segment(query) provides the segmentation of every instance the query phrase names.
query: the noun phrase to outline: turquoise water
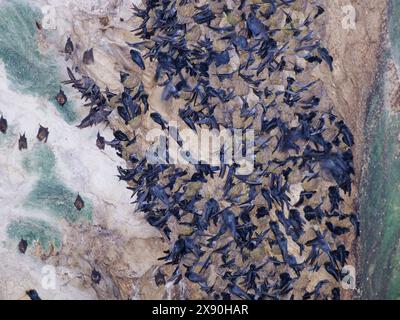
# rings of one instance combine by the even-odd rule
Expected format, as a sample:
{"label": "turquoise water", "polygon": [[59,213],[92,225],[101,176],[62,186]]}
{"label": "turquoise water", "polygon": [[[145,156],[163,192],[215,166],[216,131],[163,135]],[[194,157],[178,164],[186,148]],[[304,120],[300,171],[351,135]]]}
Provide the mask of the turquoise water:
{"label": "turquoise water", "polygon": [[21,218],[11,222],[8,226],[7,229],[8,236],[12,239],[19,242],[22,239],[26,240],[29,246],[35,241],[38,242],[45,251],[49,250],[51,244],[55,249],[60,249],[61,245],[61,235],[60,231],[43,220],[31,218]]}
{"label": "turquoise water", "polygon": [[399,194],[400,172],[400,162],[397,138],[397,134],[400,130],[400,121],[399,116],[389,116],[388,112],[383,109],[380,101],[372,100],[373,111],[370,116],[378,118],[370,122],[374,124],[374,136],[370,139],[371,144],[368,173],[365,178],[364,195],[361,202],[362,230],[361,242],[362,250],[361,254],[364,271],[364,294],[367,298],[388,299],[400,297],[400,284],[397,280],[398,266],[394,261],[398,247],[398,240],[400,236],[400,199]]}
{"label": "turquoise water", "polygon": [[390,47],[386,52],[382,52],[380,63],[379,77],[375,85],[375,90],[371,95],[367,110],[365,129],[366,142],[368,159],[368,170],[364,172],[362,180],[362,197],[360,203],[362,229],[361,244],[361,262],[362,275],[361,279],[362,293],[362,298],[369,299],[400,299],[400,168],[400,151],[398,139],[400,131],[400,115],[390,110],[393,106],[385,105],[385,81],[392,81],[384,77],[388,59],[393,58],[398,64],[400,60],[400,0],[393,0],[389,12],[389,27]]}
{"label": "turquoise water", "polygon": [[[11,83],[11,90],[25,94],[40,97],[51,102],[53,107],[57,108],[60,114],[68,124],[73,124],[77,119],[73,105],[70,101],[62,108],[54,99],[60,88],[60,82],[64,79],[52,52],[40,52],[37,42],[37,34],[36,21],[40,21],[42,16],[40,9],[31,5],[35,1],[12,0],[0,2],[0,59],[4,64],[7,76]],[[26,172],[38,178],[31,191],[26,195],[26,199],[23,204],[27,213],[38,211],[48,214],[50,218],[62,219],[71,223],[75,223],[92,220],[93,204],[82,193],[81,196],[85,202],[85,206],[80,212],[75,208],[74,202],[79,191],[68,188],[60,178],[56,170],[57,160],[49,144],[38,144],[24,152],[22,165]],[[61,248],[61,234],[54,222],[49,222],[33,217],[22,217],[12,220],[7,227],[8,238],[19,241],[23,238],[30,244],[34,241],[38,241],[44,249],[48,250],[51,244],[56,248]],[[7,143],[15,139],[15,134],[0,135],[0,144]],[[7,114],[7,105],[1,105],[0,111]],[[19,132],[9,123],[9,132]],[[32,113],[37,106],[32,105]]]}
{"label": "turquoise water", "polygon": [[0,59],[5,65],[8,77],[16,90],[29,94],[44,97],[53,103],[65,120],[69,123],[76,121],[77,116],[73,110],[73,105],[69,102],[63,107],[59,106],[55,100],[55,96],[59,91],[60,87],[60,83],[63,79],[60,74],[60,71],[51,52],[44,54],[40,53],[37,43],[37,30],[35,21],[41,21],[42,15],[40,9],[32,6],[26,2],[21,0],[13,0],[4,2],[0,6]]}
{"label": "turquoise water", "polygon": [[390,39],[392,47],[392,53],[395,60],[398,66],[400,66],[400,0],[392,0],[391,3],[391,18],[389,24]]}
{"label": "turquoise water", "polygon": [[28,152],[23,161],[23,166],[27,172],[39,174],[39,179],[34,186],[32,191],[28,195],[25,205],[28,208],[44,210],[56,217],[64,219],[72,223],[80,221],[91,221],[93,207],[91,202],[81,194],[86,206],[80,212],[75,208],[74,203],[77,196],[78,192],[70,189],[59,179],[55,171],[56,161],[55,155],[47,145],[43,144]]}

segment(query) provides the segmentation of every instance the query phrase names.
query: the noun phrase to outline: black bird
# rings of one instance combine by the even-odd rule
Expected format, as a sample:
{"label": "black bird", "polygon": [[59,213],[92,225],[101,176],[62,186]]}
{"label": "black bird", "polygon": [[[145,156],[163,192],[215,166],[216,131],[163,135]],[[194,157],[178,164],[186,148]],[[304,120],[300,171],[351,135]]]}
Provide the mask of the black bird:
{"label": "black bird", "polygon": [[154,122],[155,122],[161,126],[162,130],[165,130],[168,123],[164,120],[160,114],[156,112],[154,112],[150,114],[150,116]]}
{"label": "black bird", "polygon": [[196,23],[201,24],[205,23],[209,23],[214,19],[216,18],[215,14],[213,13],[208,4],[202,6],[197,8],[198,11],[194,14],[193,19]]}
{"label": "black bird", "polygon": [[104,150],[105,148],[105,138],[101,136],[99,132],[98,132],[96,141],[96,145],[100,150]]}
{"label": "black bird", "polygon": [[132,60],[136,64],[143,70],[145,70],[145,65],[141,55],[140,52],[137,51],[132,49],[130,52]]}
{"label": "black bird", "polygon": [[41,300],[37,291],[33,289],[29,290],[27,290],[26,293],[32,301],[33,300]]}
{"label": "black bird", "polygon": [[25,254],[26,251],[28,246],[28,242],[26,240],[22,239],[21,239],[18,245],[18,248],[21,253]]}
{"label": "black bird", "polygon": [[74,203],[75,208],[79,211],[80,211],[84,208],[85,204],[83,200],[79,194],[78,194]]}
{"label": "black bird", "polygon": [[249,294],[237,285],[233,283],[229,283],[231,284],[228,284],[228,289],[231,294],[236,296],[241,299],[248,300],[253,300],[251,295]]}
{"label": "black bird", "polygon": [[315,19],[321,15],[325,12],[325,9],[318,5],[317,6],[317,12],[314,16],[314,20]]}
{"label": "black bird", "polygon": [[215,53],[212,55],[212,59],[215,61],[216,67],[219,67],[228,64],[230,60],[229,52],[227,51],[226,51],[219,53]]}
{"label": "black bird", "polygon": [[164,87],[161,98],[162,98],[163,101],[167,101],[168,100],[172,97],[176,97],[175,98],[179,96],[179,94],[178,90],[171,80],[164,86]]}
{"label": "black bird", "polygon": [[340,236],[341,235],[348,233],[350,230],[349,228],[337,226],[333,225],[329,220],[328,222],[327,220],[326,225],[328,229],[332,234]]}
{"label": "black bird", "polygon": [[48,139],[49,133],[49,132],[48,128],[46,128],[40,125],[40,127],[38,131],[37,138],[38,140],[42,142],[43,140],[46,143]]}
{"label": "black bird", "polygon": [[[339,267],[345,263],[349,253],[341,243],[348,228],[341,227],[349,219],[358,235],[359,225],[358,216],[347,212],[341,191],[350,195],[354,176],[352,148],[355,140],[348,127],[331,112],[325,112],[317,82],[302,83],[296,77],[309,71],[312,63],[326,63],[333,70],[333,59],[310,26],[325,10],[315,5],[299,25],[293,17],[291,7],[294,1],[264,0],[256,4],[243,0],[230,7],[210,4],[194,7],[193,15],[182,17],[182,10],[190,1],[149,1],[140,8],[133,6],[134,15],[141,21],[133,32],[142,40],[128,44],[133,64],[144,70],[147,59],[155,65],[155,84],[162,88],[161,101],[177,99],[179,117],[194,133],[205,127],[217,130],[255,129],[254,173],[241,176],[236,161],[228,162],[229,148],[226,140],[218,153],[220,165],[196,161],[187,149],[181,148],[179,153],[188,163],[188,168],[181,169],[179,165],[152,164],[139,152],[128,148],[136,139],[129,140],[130,132],[122,129],[114,134],[115,139],[105,143],[115,148],[118,156],[129,155],[129,169],[118,167],[119,178],[129,183],[138,211],[143,212],[148,223],[166,235],[169,248],[160,260],[175,266],[172,274],[163,274],[169,267],[155,274],[156,285],[164,285],[167,280],[176,285],[183,279],[197,283],[202,291],[217,299],[295,299],[299,293],[292,292],[302,272],[319,272],[325,268],[336,280],[342,276]],[[79,91],[91,110],[79,128],[108,122],[108,117],[115,108],[109,105],[113,97],[118,97],[117,114],[126,125],[149,110],[148,94],[142,82],[135,88],[127,88],[129,73],[121,72],[122,93],[103,92],[87,75],[78,80],[67,68],[70,80],[66,82]],[[298,203],[292,204],[292,180],[299,175],[304,182],[329,180],[330,189],[302,190]],[[322,279],[311,291],[303,294],[304,299],[340,297],[340,291],[326,295],[327,281]],[[150,112],[150,118],[164,129],[168,129],[173,139],[182,147],[183,141],[176,128],[172,127],[156,112]],[[269,268],[254,250],[267,245],[279,248],[279,258],[267,257]],[[207,286],[210,265],[216,266],[220,276],[215,287]],[[282,90],[265,80],[272,77],[282,78],[284,71],[293,71],[292,75],[281,80]],[[311,225],[315,227],[315,237],[307,242],[302,236]],[[232,53],[240,57],[240,65],[228,71]],[[283,26],[277,28],[272,22],[277,14],[285,19]],[[230,25],[219,26],[219,20],[226,13]],[[237,99],[236,80],[245,93]],[[300,248],[298,255],[292,254],[291,242]],[[298,56],[304,59],[301,65],[293,62]],[[244,145],[241,152],[243,157],[249,147]],[[303,257],[305,246],[309,247],[307,257]],[[189,35],[195,31],[195,42]],[[325,132],[337,132],[336,136]]]}
{"label": "black bird", "polygon": [[318,51],[320,56],[328,65],[330,69],[330,71],[333,71],[333,58],[329,53],[329,51],[325,48],[318,48]]}
{"label": "black bird", "polygon": [[341,299],[340,294],[340,288],[336,287],[337,288],[333,288],[331,292],[332,294],[332,300],[339,300]]}
{"label": "black bird", "polygon": [[264,217],[269,215],[269,213],[266,207],[262,206],[264,207],[259,207],[257,210],[256,216],[259,220],[260,219]]}
{"label": "black bird", "polygon": [[326,262],[324,265],[325,269],[335,280],[339,282],[341,279],[340,271],[337,269],[335,265],[330,262]]}
{"label": "black bird", "polygon": [[8,123],[6,119],[2,116],[1,115],[0,122],[0,132],[3,132],[1,133],[6,134],[8,127]]}
{"label": "black bird", "polygon": [[93,269],[91,273],[91,279],[95,284],[99,284],[102,278],[101,273],[95,269]]}
{"label": "black bird", "polygon": [[360,223],[358,214],[352,213],[350,216],[350,221],[354,227],[355,229],[356,237],[358,238],[360,235]]}
{"label": "black bird", "polygon": [[342,266],[343,267],[346,263],[347,259],[349,255],[349,251],[347,251],[344,245],[339,245],[336,250],[330,252],[335,261],[339,262]]}
{"label": "black bird", "polygon": [[[125,121],[125,125],[128,125],[129,121],[133,119],[133,117],[129,111],[129,109],[124,106],[119,106],[117,109],[119,116]],[[132,103],[133,105],[133,102]]]}
{"label": "black bird", "polygon": [[66,42],[64,51],[65,53],[70,55],[72,54],[74,50],[74,46],[73,42],[72,42],[70,37],[69,36]]}
{"label": "black bird", "polygon": [[93,64],[94,62],[94,57],[93,48],[90,49],[84,52],[82,61],[83,61],[84,64],[89,65]]}
{"label": "black bird", "polygon": [[22,135],[20,135],[19,142],[18,141],[18,146],[20,151],[24,149],[27,149],[28,148],[27,141],[25,134],[25,133]]}
{"label": "black bird", "polygon": [[354,137],[347,125],[346,125],[342,120],[335,123],[336,127],[340,130],[340,134],[342,134],[342,137],[343,141],[347,146],[352,147],[354,144]]}
{"label": "black bird", "polygon": [[188,268],[185,274],[185,277],[191,281],[191,282],[198,283],[202,285],[206,284],[206,279],[202,276],[194,272],[191,267],[189,268]]}
{"label": "black bird", "polygon": [[256,37],[262,34],[265,34],[266,30],[266,28],[264,24],[253,14],[255,13],[250,12],[248,16],[246,21],[247,27],[249,31],[253,37]]}
{"label": "black bird", "polygon": [[43,28],[42,23],[38,21],[35,21],[35,24],[38,30],[42,30]]}
{"label": "black bird", "polygon": [[129,139],[127,135],[120,130],[117,130],[113,132],[113,134],[116,140],[121,141],[121,142],[124,141],[129,141]]}
{"label": "black bird", "polygon": [[155,276],[155,282],[158,287],[159,287],[166,284],[165,276],[163,272],[159,269],[158,270]]}
{"label": "black bird", "polygon": [[67,102],[67,98],[63,90],[61,88],[58,94],[57,94],[55,98],[56,100],[59,104],[59,105],[64,106]]}
{"label": "black bird", "polygon": [[339,209],[340,202],[344,201],[343,200],[340,195],[339,190],[337,187],[331,186],[333,187],[329,187],[329,197],[331,205],[331,209],[329,210],[333,211],[337,209]]}
{"label": "black bird", "polygon": [[98,106],[91,109],[88,116],[84,118],[80,124],[77,127],[81,129],[91,126],[96,125],[106,120],[113,110],[103,105],[102,106]]}

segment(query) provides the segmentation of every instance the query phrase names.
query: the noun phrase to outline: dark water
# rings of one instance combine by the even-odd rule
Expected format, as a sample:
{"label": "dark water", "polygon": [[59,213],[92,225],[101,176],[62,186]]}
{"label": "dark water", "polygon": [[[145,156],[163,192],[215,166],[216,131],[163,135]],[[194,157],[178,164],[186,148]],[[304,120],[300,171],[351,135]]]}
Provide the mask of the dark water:
{"label": "dark water", "polygon": [[362,275],[361,279],[362,293],[362,298],[369,299],[400,299],[400,293],[400,151],[398,137],[400,133],[400,115],[392,111],[392,107],[385,100],[388,94],[386,85],[392,80],[386,72],[386,67],[389,60],[394,59],[399,65],[400,59],[400,0],[393,0],[388,11],[389,17],[388,31],[390,40],[387,48],[382,50],[380,61],[380,70],[367,109],[367,114],[365,128],[365,134],[367,141],[368,170],[364,172],[362,182],[361,215],[362,219],[361,256],[361,263]]}

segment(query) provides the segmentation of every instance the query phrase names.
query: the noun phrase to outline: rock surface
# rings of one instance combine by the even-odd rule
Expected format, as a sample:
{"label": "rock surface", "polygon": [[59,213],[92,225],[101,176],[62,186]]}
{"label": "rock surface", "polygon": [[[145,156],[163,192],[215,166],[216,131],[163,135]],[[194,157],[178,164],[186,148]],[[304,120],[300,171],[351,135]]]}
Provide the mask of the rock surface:
{"label": "rock surface", "polygon": [[[35,214],[58,228],[62,235],[62,247],[58,252],[49,254],[34,250],[23,256],[17,252],[17,243],[8,239],[6,233],[6,221],[1,224],[0,238],[3,244],[3,249],[0,254],[8,263],[0,269],[3,275],[0,280],[9,290],[3,292],[1,298],[18,298],[32,287],[38,288],[44,298],[119,299],[180,297],[185,290],[192,290],[185,287],[163,291],[155,286],[153,278],[159,263],[157,259],[166,247],[161,235],[133,212],[130,196],[123,182],[117,184],[115,167],[123,162],[111,151],[103,153],[100,163],[95,143],[96,129],[79,130],[67,124],[56,110],[41,100],[13,91],[6,79],[6,68],[0,68],[1,97],[15,95],[15,99],[0,100],[0,111],[8,117],[15,127],[11,129],[10,140],[0,140],[0,149],[9,150],[6,157],[0,155],[1,174],[8,178],[0,186],[0,202],[5,203],[0,212],[7,222],[33,213],[9,204],[23,202],[23,195],[28,194],[37,180],[38,174],[29,175],[21,164],[22,157],[16,147],[15,135],[24,131],[31,136],[28,144],[33,146],[36,127],[44,119],[48,124],[60,129],[50,129],[50,139],[48,144],[56,159],[57,177],[69,188],[85,195],[93,206],[91,222],[86,221],[74,224],[49,214],[46,210],[37,210]],[[334,57],[334,71],[331,75],[324,64],[315,72],[315,77],[320,78],[327,96],[340,114],[351,127],[356,139],[355,165],[357,182],[361,181],[361,173],[367,161],[364,157],[364,127],[368,102],[378,68],[378,61],[382,40],[382,29],[386,22],[387,1],[350,1],[356,13],[355,29],[343,27],[343,20],[347,18],[343,8],[348,9],[349,1],[343,0],[331,1],[323,0],[327,15],[320,26],[322,41]],[[55,8],[55,29],[38,32],[39,49],[44,52],[50,49],[63,52],[66,39],[70,36],[77,49],[66,63],[79,68],[79,72],[91,76],[104,90],[107,86],[111,91],[121,91],[120,71],[125,70],[131,72],[140,71],[131,63],[126,43],[137,40],[127,25],[135,23],[131,18],[131,2],[121,0],[92,2],[83,0],[79,1],[38,0],[34,2],[37,7],[48,5]],[[55,290],[40,289],[43,276],[42,267],[50,264],[56,268],[58,283]],[[94,64],[81,64],[84,51],[93,48]],[[98,286],[89,277],[94,268],[102,274],[102,280]],[[358,191],[354,190],[348,205],[358,210]],[[158,105],[160,93],[156,88],[150,98],[152,106]],[[357,266],[358,250],[354,244],[353,255],[349,263]],[[57,61],[63,78],[67,78],[62,60]],[[28,109],[32,104],[36,108],[34,122]],[[79,104],[79,97],[71,92],[67,97]],[[10,101],[17,101],[13,110],[5,107]],[[349,289],[345,297],[350,298],[358,295]],[[149,81],[144,83],[149,89],[154,85]],[[114,127],[122,125],[115,118]],[[86,151],[80,153],[77,145]]]}

